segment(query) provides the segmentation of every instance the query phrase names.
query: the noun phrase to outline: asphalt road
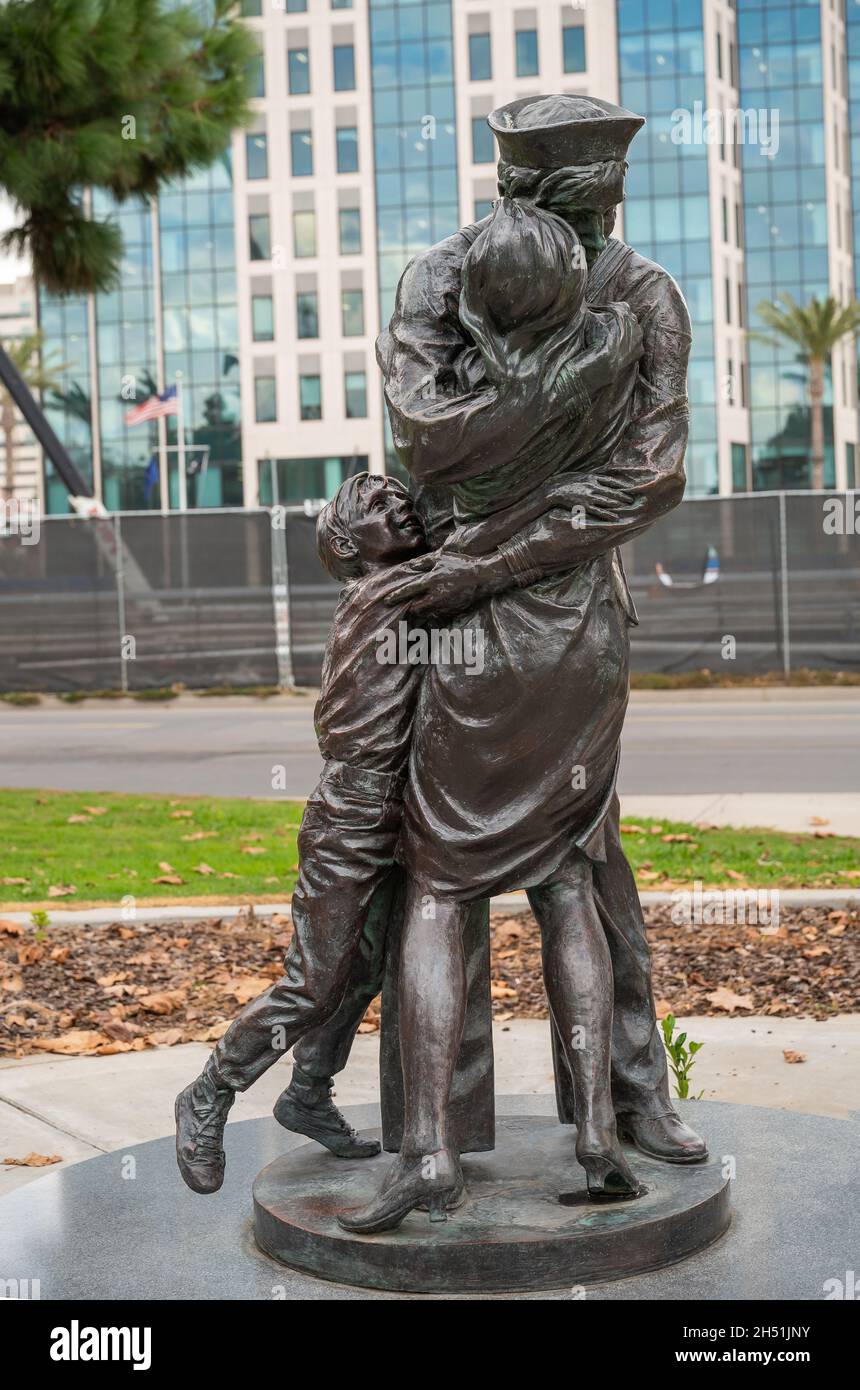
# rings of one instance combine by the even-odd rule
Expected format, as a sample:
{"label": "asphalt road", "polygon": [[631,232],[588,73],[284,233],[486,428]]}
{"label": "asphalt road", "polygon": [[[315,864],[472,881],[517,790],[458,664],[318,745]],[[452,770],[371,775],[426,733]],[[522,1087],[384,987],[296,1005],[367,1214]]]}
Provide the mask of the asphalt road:
{"label": "asphalt road", "polygon": [[[37,708],[0,706],[0,786],[99,791],[120,791],[264,797],[308,796],[321,768],[312,726],[313,698],[256,703],[187,698],[166,704],[92,702],[77,706],[46,704]],[[631,701],[623,744],[621,791],[627,794],[857,792],[860,788],[860,694],[802,699],[787,697],[761,701],[738,694],[730,700]],[[273,789],[273,769],[284,768],[278,787]]]}

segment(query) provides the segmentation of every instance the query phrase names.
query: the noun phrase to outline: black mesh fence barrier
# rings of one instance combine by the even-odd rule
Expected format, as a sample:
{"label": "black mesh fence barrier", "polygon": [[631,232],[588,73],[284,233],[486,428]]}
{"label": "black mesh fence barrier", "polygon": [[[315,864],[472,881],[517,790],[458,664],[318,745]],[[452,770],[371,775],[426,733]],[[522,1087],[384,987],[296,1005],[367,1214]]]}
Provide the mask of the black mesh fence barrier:
{"label": "black mesh fence barrier", "polygon": [[[102,520],[45,518],[35,544],[16,534],[0,534],[0,691],[82,691],[112,688],[134,691],[180,683],[190,687],[316,684],[338,587],[323,570],[315,553],[315,518],[300,508],[127,514]],[[625,565],[641,622],[631,633],[634,671],[668,672],[702,669],[748,674],[801,668],[860,670],[860,525],[852,494],[785,493],[688,500],[624,550]]]}

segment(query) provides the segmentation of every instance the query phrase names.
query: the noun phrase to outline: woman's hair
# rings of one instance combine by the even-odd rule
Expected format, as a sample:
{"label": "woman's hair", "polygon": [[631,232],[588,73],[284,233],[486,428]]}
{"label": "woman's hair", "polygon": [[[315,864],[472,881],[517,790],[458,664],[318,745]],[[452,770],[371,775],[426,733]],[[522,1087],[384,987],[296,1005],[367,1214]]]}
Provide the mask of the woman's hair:
{"label": "woman's hair", "polygon": [[585,292],[585,264],[578,239],[572,229],[559,218],[527,201],[518,201],[505,197],[496,204],[490,222],[468,251],[462,267],[462,304],[468,314],[478,313],[489,314],[496,328],[505,333],[523,324],[537,325],[543,319],[564,315],[572,292],[576,299]]}
{"label": "woman's hair", "polygon": [[546,210],[562,213],[575,206],[612,208],[624,200],[624,178],[628,166],[626,161],[608,160],[580,166],[571,166],[555,169],[535,169],[515,166],[500,159],[497,168],[498,186],[501,196],[529,199]]}
{"label": "woman's hair", "polygon": [[338,489],[333,499],[322,508],[317,519],[316,532],[317,551],[321,562],[330,575],[341,582],[360,577],[362,570],[361,560],[352,538],[351,529],[357,513],[361,486],[369,474],[362,472],[346,479]]}

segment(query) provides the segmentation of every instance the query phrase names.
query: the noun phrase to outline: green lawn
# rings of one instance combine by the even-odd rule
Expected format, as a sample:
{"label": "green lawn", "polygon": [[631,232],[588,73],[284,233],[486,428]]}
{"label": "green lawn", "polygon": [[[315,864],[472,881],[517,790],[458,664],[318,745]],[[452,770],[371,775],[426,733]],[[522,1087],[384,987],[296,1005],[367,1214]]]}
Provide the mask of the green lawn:
{"label": "green lawn", "polygon": [[[56,908],[116,901],[129,894],[140,900],[189,900],[281,899],[293,891],[296,869],[296,834],[302,811],[300,803],[237,799],[0,790],[0,905],[48,903]],[[622,838],[642,888],[693,883],[752,887],[860,886],[860,839],[737,829],[701,829],[681,823],[640,820]],[[75,892],[50,893],[51,887]]]}

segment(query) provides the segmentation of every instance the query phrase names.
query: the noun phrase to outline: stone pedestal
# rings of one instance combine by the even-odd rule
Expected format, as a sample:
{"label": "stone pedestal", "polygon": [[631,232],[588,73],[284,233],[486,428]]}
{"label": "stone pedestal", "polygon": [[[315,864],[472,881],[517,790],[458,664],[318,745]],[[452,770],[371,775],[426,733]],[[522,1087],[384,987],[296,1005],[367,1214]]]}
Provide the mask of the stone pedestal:
{"label": "stone pedestal", "polygon": [[427,1212],[413,1211],[397,1230],[372,1236],[347,1234],[337,1223],[338,1212],[365,1204],[375,1193],[392,1160],[386,1155],[360,1163],[335,1162],[312,1143],[291,1151],[262,1170],[254,1185],[254,1232],[260,1249],[291,1267],[332,1281],[399,1292],[470,1293],[540,1291],[615,1279],[670,1265],[716,1241],[730,1225],[729,1183],[716,1163],[686,1166],[660,1164],[625,1146],[629,1161],[647,1189],[640,1198],[624,1201],[590,1200],[584,1175],[574,1156],[575,1130],[544,1116],[525,1115],[500,1120],[494,1152],[463,1156],[467,1198],[445,1223],[430,1223]]}

